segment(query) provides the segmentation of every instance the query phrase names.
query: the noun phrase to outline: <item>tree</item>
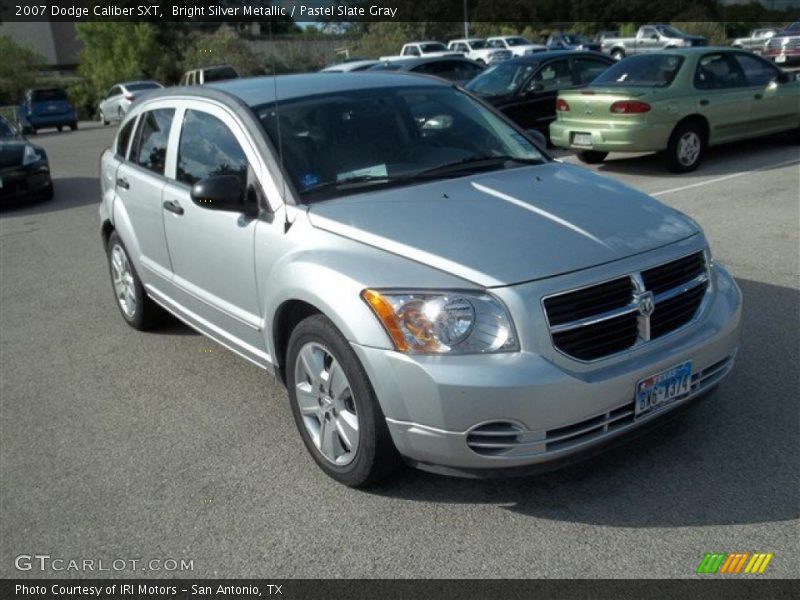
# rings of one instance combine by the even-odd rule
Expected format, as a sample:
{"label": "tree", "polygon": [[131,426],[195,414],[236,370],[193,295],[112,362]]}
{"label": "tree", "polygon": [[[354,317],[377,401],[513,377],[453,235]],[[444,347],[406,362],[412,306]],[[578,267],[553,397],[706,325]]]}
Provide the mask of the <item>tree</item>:
{"label": "tree", "polygon": [[103,22],[76,23],[77,36],[85,44],[80,55],[80,64],[78,71],[98,99],[113,84],[121,81],[150,78],[157,78],[167,58],[167,54],[157,40],[156,28],[151,23]]}
{"label": "tree", "polygon": [[244,39],[237,34],[231,27],[222,26],[214,34],[197,34],[189,38],[183,58],[184,71],[214,65],[226,64],[235,67],[240,74],[245,76],[263,73],[263,63]]}
{"label": "tree", "polygon": [[28,47],[19,45],[9,36],[0,36],[0,74],[0,105],[7,104],[15,104],[20,102],[25,89],[34,86],[38,73],[45,65],[45,58]]}

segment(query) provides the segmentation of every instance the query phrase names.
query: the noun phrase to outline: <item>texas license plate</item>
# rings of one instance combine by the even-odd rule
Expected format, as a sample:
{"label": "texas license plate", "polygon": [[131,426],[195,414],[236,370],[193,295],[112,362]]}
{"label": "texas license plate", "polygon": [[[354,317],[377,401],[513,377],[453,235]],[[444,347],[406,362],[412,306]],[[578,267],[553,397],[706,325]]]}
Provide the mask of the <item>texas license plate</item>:
{"label": "texas license plate", "polygon": [[660,407],[689,392],[691,388],[692,360],[680,364],[641,380],[636,385],[636,391],[635,412],[636,416]]}
{"label": "texas license plate", "polygon": [[582,146],[591,147],[592,143],[592,138],[591,134],[587,133],[575,133],[573,137],[573,145],[578,146]]}
{"label": "texas license plate", "polygon": [[775,62],[778,63],[785,63],[786,61],[786,56],[784,55],[780,55],[775,58]]}

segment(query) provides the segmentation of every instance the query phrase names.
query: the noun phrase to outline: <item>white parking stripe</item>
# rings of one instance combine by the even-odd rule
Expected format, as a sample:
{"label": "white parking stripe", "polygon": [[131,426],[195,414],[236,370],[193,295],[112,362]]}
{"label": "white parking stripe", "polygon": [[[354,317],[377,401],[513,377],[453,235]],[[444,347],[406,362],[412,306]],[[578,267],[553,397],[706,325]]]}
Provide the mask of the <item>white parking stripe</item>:
{"label": "white parking stripe", "polygon": [[669,194],[723,181],[738,177],[763,170],[785,166],[793,164],[800,164],[800,160],[796,159],[791,160],[761,167],[747,171],[740,172],[716,178],[679,187],[651,193],[652,196],[656,196]]}

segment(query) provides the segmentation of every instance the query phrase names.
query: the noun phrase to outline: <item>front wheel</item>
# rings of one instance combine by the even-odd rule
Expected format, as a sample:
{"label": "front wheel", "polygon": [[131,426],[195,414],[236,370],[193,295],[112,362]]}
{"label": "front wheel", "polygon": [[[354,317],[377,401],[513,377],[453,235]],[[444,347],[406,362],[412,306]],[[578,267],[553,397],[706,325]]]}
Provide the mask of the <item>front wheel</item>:
{"label": "front wheel", "polygon": [[595,151],[588,150],[586,151],[581,151],[577,153],[578,159],[582,162],[586,164],[599,164],[603,162],[607,156],[609,152]]}
{"label": "front wheel", "polygon": [[624,50],[620,49],[616,49],[611,52],[611,56],[614,60],[619,61],[625,58],[625,54]]}
{"label": "front wheel", "polygon": [[357,487],[373,484],[391,474],[400,463],[399,456],[391,440],[381,408],[363,366],[343,335],[326,316],[318,314],[304,319],[293,331],[289,341],[286,363],[286,379],[291,407],[296,424],[305,445],[319,467],[330,477],[348,486]]}
{"label": "front wheel", "polygon": [[118,307],[123,318],[130,326],[138,330],[147,330],[159,322],[164,314],[162,309],[148,297],[127,252],[126,248],[116,232],[112,232],[108,240],[107,253],[112,284]]}
{"label": "front wheel", "polygon": [[78,123],[76,122],[74,122],[69,125],[71,131],[76,131],[78,128]]}
{"label": "front wheel", "polygon": [[668,170],[678,173],[685,173],[695,170],[701,162],[705,152],[706,142],[705,131],[698,123],[688,122],[676,127],[670,138],[666,152],[665,159]]}

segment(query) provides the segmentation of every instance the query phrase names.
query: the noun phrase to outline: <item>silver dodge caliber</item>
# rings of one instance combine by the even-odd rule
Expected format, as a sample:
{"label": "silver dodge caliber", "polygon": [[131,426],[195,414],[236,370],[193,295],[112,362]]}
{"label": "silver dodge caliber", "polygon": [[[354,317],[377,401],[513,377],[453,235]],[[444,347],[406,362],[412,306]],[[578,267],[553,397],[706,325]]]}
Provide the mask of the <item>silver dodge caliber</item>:
{"label": "silver dodge caliber", "polygon": [[473,475],[538,470],[576,459],[708,392],[731,371],[737,346],[742,296],[730,274],[713,259],[702,231],[690,218],[623,184],[550,158],[535,139],[459,88],[424,76],[378,73],[300,75],[236,80],[199,88],[173,88],[151,94],[126,114],[112,147],[101,158],[102,201],[100,216],[114,294],[123,319],[137,330],[153,327],[165,311],[279,378],[286,385],[297,428],[312,457],[327,474],[348,486],[362,486],[376,481],[402,462],[448,474]]}

